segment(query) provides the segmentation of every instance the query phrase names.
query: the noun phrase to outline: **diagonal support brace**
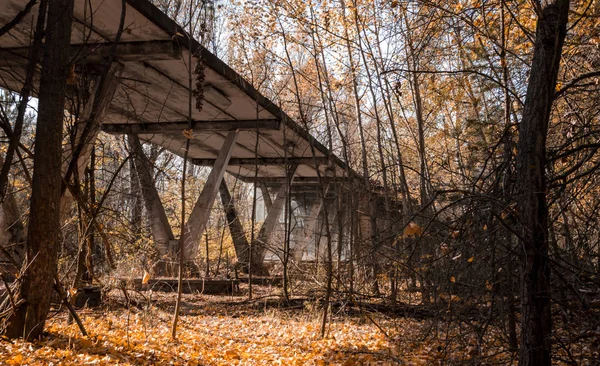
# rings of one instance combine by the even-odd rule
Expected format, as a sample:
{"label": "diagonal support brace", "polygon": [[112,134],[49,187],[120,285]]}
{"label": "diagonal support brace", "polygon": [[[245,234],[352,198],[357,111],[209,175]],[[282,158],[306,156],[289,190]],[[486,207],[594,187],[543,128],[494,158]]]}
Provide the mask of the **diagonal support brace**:
{"label": "diagonal support brace", "polygon": [[200,236],[205,229],[217,194],[227,166],[229,161],[240,130],[236,130],[229,133],[226,138],[202,191],[191,213],[185,228],[184,249],[184,255],[186,259],[191,259],[196,255]]}

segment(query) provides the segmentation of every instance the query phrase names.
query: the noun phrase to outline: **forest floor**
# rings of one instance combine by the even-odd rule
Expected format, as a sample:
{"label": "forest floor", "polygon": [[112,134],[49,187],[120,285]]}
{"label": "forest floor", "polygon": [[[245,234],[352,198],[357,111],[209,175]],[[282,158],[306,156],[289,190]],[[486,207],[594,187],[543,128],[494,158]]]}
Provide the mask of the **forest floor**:
{"label": "forest floor", "polygon": [[[264,287],[252,302],[241,296],[213,296],[184,294],[176,341],[171,338],[172,316],[176,295],[172,293],[130,292],[131,301],[128,305],[119,291],[112,291],[107,297],[102,308],[79,310],[79,314],[89,335],[82,336],[76,324],[68,322],[68,313],[63,309],[55,309],[46,325],[47,332],[43,338],[34,342],[0,340],[0,365],[88,365],[298,365],[395,365],[466,364],[476,352],[468,339],[459,347],[450,346],[451,342],[436,341],[431,335],[432,331],[431,322],[402,317],[388,317],[382,314],[332,314],[332,321],[327,323],[325,338],[320,338],[321,311],[312,303],[307,302],[299,307],[285,308],[273,306],[274,293]],[[493,347],[493,339],[486,349],[491,363],[510,364],[513,359],[501,346]]]}

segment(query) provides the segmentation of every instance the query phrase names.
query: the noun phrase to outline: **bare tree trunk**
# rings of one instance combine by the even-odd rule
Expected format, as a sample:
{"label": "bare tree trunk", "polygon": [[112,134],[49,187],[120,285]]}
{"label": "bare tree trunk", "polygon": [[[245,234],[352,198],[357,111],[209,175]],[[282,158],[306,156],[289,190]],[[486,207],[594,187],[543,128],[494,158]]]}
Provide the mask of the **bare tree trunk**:
{"label": "bare tree trunk", "polygon": [[90,164],[86,171],[86,178],[84,186],[84,198],[87,198],[86,205],[88,202],[92,210],[92,217],[87,217],[87,211],[78,203],[79,210],[80,232],[79,240],[80,242],[77,263],[77,271],[72,286],[74,288],[80,288],[83,282],[91,282],[93,278],[92,260],[92,256],[95,245],[94,240],[95,229],[93,222],[97,217],[95,208],[96,206],[95,177],[94,169],[95,163],[95,147],[92,147],[90,158]]}
{"label": "bare tree trunk", "polygon": [[[93,256],[96,245],[95,238],[95,227],[91,224],[88,234],[88,238],[86,242],[87,246],[85,261],[86,272],[84,276],[84,280],[88,281],[92,281],[94,277],[93,260]],[[91,207],[96,208],[97,201],[96,196],[95,163],[96,165],[96,152],[95,147],[92,147],[90,158],[90,163],[88,172],[89,178],[89,198]]]}
{"label": "bare tree trunk", "polygon": [[210,277],[210,272],[209,253],[209,240],[208,225],[207,223],[207,227],[205,230],[205,246],[206,256],[205,261],[206,259],[205,276],[206,278]]}
{"label": "bare tree trunk", "polygon": [[130,159],[129,164],[129,177],[130,189],[129,193],[132,207],[131,208],[131,223],[134,229],[137,234],[141,233],[141,229],[142,213],[143,210],[142,205],[143,203],[140,194],[141,189],[139,180],[137,176],[134,159]]}
{"label": "bare tree trunk", "polygon": [[523,251],[521,261],[522,266],[521,289],[522,325],[519,364],[523,366],[528,365],[551,365],[551,332],[552,328],[550,290],[550,263],[548,259],[548,210],[546,198],[546,141],[549,122],[568,19],[569,0],[557,0],[553,2],[534,3],[539,7],[534,51],[522,120],[519,129],[519,136],[517,160],[517,205],[522,227],[521,235]]}
{"label": "bare tree trunk", "polygon": [[[186,178],[189,149],[190,147],[190,138],[186,137],[185,149],[183,160],[180,203],[181,201],[180,221],[180,231],[178,261],[178,281],[177,294],[171,330],[171,336],[173,340],[177,339],[177,329],[179,318],[179,314],[181,303],[183,280],[183,269],[186,258],[185,243],[189,234],[188,232],[185,218],[186,214]],[[189,90],[188,95],[188,129],[193,129],[192,120],[192,103],[193,97],[192,90],[192,54],[190,50],[188,54],[188,86]],[[192,33],[192,23],[190,19],[189,25],[189,38]],[[196,105],[202,108],[201,100],[197,100]],[[193,13],[192,8],[192,2],[190,2],[190,18]],[[189,49],[191,49],[191,38],[189,40]],[[202,77],[205,75],[197,75],[197,77]]]}
{"label": "bare tree trunk", "polygon": [[[371,193],[371,185],[368,167],[366,140],[364,134],[364,124],[362,118],[359,89],[358,88],[358,78],[356,71],[346,22],[343,22],[344,26],[344,34],[350,67],[352,82],[354,101],[354,105],[358,126],[361,147],[362,167],[362,171],[364,178],[365,186],[368,196],[369,228],[368,233],[372,246],[378,242],[377,233],[376,211],[374,201]],[[379,290],[376,274],[376,260],[373,254],[369,254],[369,259],[373,267],[371,275],[372,285],[373,292],[377,294]],[[346,10],[342,1],[343,10],[344,16]],[[356,19],[357,15],[353,13],[353,17]]]}
{"label": "bare tree trunk", "polygon": [[[419,69],[419,61],[417,51],[414,46],[413,31],[406,16],[404,18],[406,26],[406,35],[404,48],[406,56],[406,61],[410,74],[408,79],[411,90],[418,133],[417,149],[419,160],[420,205],[422,215],[432,217],[433,205],[429,204],[431,193],[431,184],[427,162],[425,140],[425,120],[421,90],[420,80],[416,71]],[[429,277],[426,271],[421,271],[420,276],[423,302],[427,303],[431,301],[429,281]],[[427,241],[421,246],[415,247],[414,252],[415,256],[421,260],[422,256],[432,253],[431,243]]]}
{"label": "bare tree trunk", "polygon": [[[373,103],[373,111],[375,119],[377,135],[377,147],[381,168],[385,200],[385,209],[389,211],[389,191],[387,179],[387,166],[386,166],[383,152],[381,126],[381,121],[378,108],[377,98],[373,84],[373,77],[366,57],[366,53],[363,47],[363,42],[361,32],[365,30],[361,28],[359,15],[358,14],[357,4],[356,0],[353,3],[353,12],[359,51],[362,59],[367,81],[368,88],[370,92]],[[378,243],[373,243],[374,245],[378,245]]]}
{"label": "bare tree trunk", "polygon": [[38,338],[42,333],[50,305],[50,298],[57,269],[58,251],[60,243],[61,154],[61,148],[65,98],[69,59],[68,52],[70,41],[73,6],[73,0],[55,0],[49,8],[43,62],[40,85],[38,119],[36,134],[33,181],[28,233],[27,263],[28,267],[21,280],[18,298],[25,300],[6,320],[4,334],[10,338],[22,337],[26,339]]}

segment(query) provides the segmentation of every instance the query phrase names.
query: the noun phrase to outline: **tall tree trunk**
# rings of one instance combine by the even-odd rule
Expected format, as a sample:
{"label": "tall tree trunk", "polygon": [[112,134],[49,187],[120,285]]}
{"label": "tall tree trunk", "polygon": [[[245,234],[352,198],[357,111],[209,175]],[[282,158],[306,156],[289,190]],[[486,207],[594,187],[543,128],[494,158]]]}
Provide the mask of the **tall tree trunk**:
{"label": "tall tree trunk", "polygon": [[517,180],[518,188],[517,205],[522,226],[521,290],[522,324],[519,365],[551,365],[551,331],[552,327],[550,293],[550,264],[548,258],[548,210],[546,198],[547,187],[545,174],[546,158],[546,141],[551,108],[554,95],[568,18],[569,0],[557,0],[553,2],[535,3],[539,8],[533,58],[522,119],[519,129],[519,136],[517,160]]}
{"label": "tall tree trunk", "polygon": [[[373,113],[375,118],[377,137],[377,148],[380,162],[384,189],[385,209],[389,211],[389,192],[387,180],[387,166],[386,166],[383,152],[381,126],[381,121],[378,108],[377,97],[373,83],[373,78],[368,61],[363,48],[363,40],[361,33],[365,30],[361,28],[359,15],[358,14],[358,5],[355,0],[353,3],[353,13],[357,39],[358,49],[359,53],[360,53],[366,75],[367,84],[373,103]],[[379,243],[374,242],[373,245],[378,245]],[[365,38],[367,35],[365,31]]]}
{"label": "tall tree trunk", "polygon": [[[94,253],[96,245],[95,242],[95,229],[93,225],[91,225],[88,235],[87,244],[87,251],[85,260],[86,266],[86,272],[83,278],[88,281],[92,281],[94,276],[93,263],[92,257]],[[96,194],[95,168],[96,160],[96,152],[95,147],[92,147],[90,158],[90,163],[88,172],[89,176],[89,193],[90,205],[95,208],[97,203]]]}
{"label": "tall tree trunk", "polygon": [[69,58],[68,53],[70,40],[73,8],[73,0],[55,0],[49,9],[40,86],[38,117],[37,121],[32,192],[28,232],[27,263],[28,267],[22,278],[18,298],[25,301],[9,316],[3,333],[10,338],[22,337],[26,339],[34,339],[41,335],[49,309],[53,283],[57,270],[57,262],[60,236],[61,159],[62,155],[61,146],[66,84]]}
{"label": "tall tree trunk", "polygon": [[[356,71],[356,67],[354,63],[352,50],[350,42],[348,26],[344,21],[344,30],[345,44],[348,56],[349,65],[351,76],[354,101],[354,105],[357,121],[361,147],[362,169],[365,184],[365,188],[367,192],[369,219],[369,225],[367,229],[369,232],[367,235],[372,246],[378,242],[376,214],[376,204],[372,195],[371,184],[369,175],[367,155],[367,147],[364,132],[364,124],[362,118],[358,80],[358,76]],[[377,265],[375,257],[372,253],[368,255],[371,267],[370,278],[373,293],[379,294],[379,287],[376,275],[377,269]],[[344,2],[342,2],[342,13],[346,16],[346,10]],[[356,19],[357,15],[352,13],[353,18]],[[352,5],[356,7],[356,1]]]}
{"label": "tall tree trunk", "polygon": [[[426,119],[423,106],[423,99],[421,93],[421,82],[417,73],[420,67],[419,53],[414,44],[414,30],[405,15],[404,20],[406,27],[406,34],[404,50],[406,55],[406,62],[409,67],[410,75],[408,79],[411,91],[414,108],[415,118],[417,123],[418,137],[417,146],[419,161],[420,205],[420,213],[424,217],[420,219],[420,224],[425,225],[427,220],[433,218],[433,205],[428,205],[431,196],[431,184],[428,167],[426,154],[425,133],[425,125]],[[423,302],[428,303],[431,301],[430,287],[430,276],[427,269],[420,271],[420,278]],[[430,241],[425,241],[422,246],[415,247],[414,252],[419,261],[423,261],[423,257],[433,252]]]}
{"label": "tall tree trunk", "polygon": [[142,205],[143,204],[142,199],[140,196],[141,187],[135,170],[136,168],[134,159],[129,159],[129,168],[130,180],[129,178],[130,188],[131,212],[131,223],[133,227],[136,234],[140,234],[142,229],[142,223],[141,225],[143,208]]}

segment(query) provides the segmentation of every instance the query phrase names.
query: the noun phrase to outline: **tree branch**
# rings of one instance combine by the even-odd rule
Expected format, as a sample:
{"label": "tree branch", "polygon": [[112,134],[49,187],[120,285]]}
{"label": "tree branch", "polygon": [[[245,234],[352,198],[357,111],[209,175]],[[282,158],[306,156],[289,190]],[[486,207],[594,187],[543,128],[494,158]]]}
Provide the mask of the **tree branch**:
{"label": "tree branch", "polygon": [[580,86],[578,83],[583,80],[588,79],[586,78],[599,77],[600,75],[600,70],[596,70],[588,73],[583,74],[568,82],[565,86],[561,88],[555,93],[554,98],[555,100],[567,91],[567,90]]}
{"label": "tree branch", "polygon": [[22,20],[30,11],[37,2],[37,0],[31,0],[26,4],[25,8],[18,13],[13,20],[6,24],[0,28],[0,36],[1,38],[4,34],[8,32]]}

